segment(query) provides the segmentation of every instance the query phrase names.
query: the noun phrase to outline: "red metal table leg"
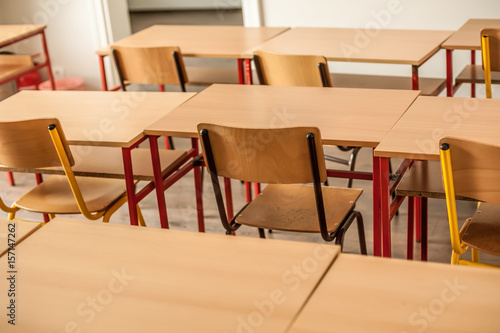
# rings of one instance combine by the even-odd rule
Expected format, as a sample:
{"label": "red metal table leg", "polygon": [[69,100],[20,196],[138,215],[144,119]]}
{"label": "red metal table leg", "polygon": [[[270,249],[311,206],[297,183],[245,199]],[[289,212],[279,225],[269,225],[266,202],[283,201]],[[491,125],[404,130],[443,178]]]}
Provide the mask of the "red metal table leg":
{"label": "red metal table leg", "polygon": [[123,161],[124,165],[125,182],[126,186],[127,198],[129,208],[129,212],[131,225],[138,225],[137,204],[138,202],[135,193],[135,186],[133,176],[133,170],[132,165],[131,152],[132,148],[122,148]]}
{"label": "red metal table leg", "polygon": [[15,185],[15,181],[13,175],[13,173],[9,171],[8,173],[7,171],[7,175],[8,179],[10,185],[13,186]]}
{"label": "red metal table leg", "polygon": [[248,203],[252,201],[252,192],[251,183],[249,182],[245,182],[245,188],[246,198],[246,202]]}
{"label": "red metal table leg", "polygon": [[162,174],[161,164],[159,155],[158,140],[159,136],[149,136],[150,149],[152,161],[155,188],[159,213],[160,221],[161,228],[168,228],[168,218],[167,214],[166,203],[164,194]]}
{"label": "red metal table leg", "polygon": [[380,157],[380,213],[381,217],[382,237],[382,255],[385,257],[391,257],[391,247],[390,204],[389,177],[390,175],[389,170],[389,166],[390,158]]}
{"label": "red metal table leg", "polygon": [[414,197],[409,196],[411,197],[408,197],[408,204],[407,225],[407,259],[412,261],[413,257],[414,237]]}
{"label": "red metal table leg", "polygon": [[[205,232],[204,218],[203,203],[203,195],[202,197],[203,192],[202,187],[203,187],[201,175],[201,171],[202,165],[195,165],[193,170],[194,174],[195,189],[196,199],[197,217],[198,221],[198,228],[199,232]],[[192,147],[195,151],[195,157],[199,154],[198,142],[197,138],[191,138]]]}
{"label": "red metal table leg", "polygon": [[422,212],[422,198],[420,197],[416,197],[414,201],[415,219],[415,237],[417,242],[421,242],[421,232]]}
{"label": "red metal table leg", "polygon": [[419,90],[419,79],[418,70],[418,66],[412,65],[412,90]]}
{"label": "red metal table leg", "polygon": [[253,83],[252,71],[251,64],[252,59],[244,59],[245,69],[245,84],[252,85]]}
{"label": "red metal table leg", "polygon": [[449,50],[446,50],[446,79],[447,97],[451,97],[454,95],[453,78],[452,57],[452,50],[447,49]]}
{"label": "red metal table leg", "polygon": [[45,33],[43,30],[41,33],[43,51],[45,56],[45,64],[47,67],[48,74],[51,85],[51,90],[56,90],[54,77],[52,72],[50,58],[46,41]]}
{"label": "red metal table leg", "polygon": [[380,158],[373,156],[373,219],[373,252],[374,256],[381,256],[381,230],[380,197]]}
{"label": "red metal table leg", "polygon": [[260,183],[254,183],[254,186],[255,196],[259,195],[261,191],[261,187]]}
{"label": "red metal table leg", "polygon": [[237,59],[238,72],[239,84],[244,84],[244,59],[239,59],[241,58]]}
{"label": "red metal table leg", "polygon": [[[476,87],[475,83],[471,83],[471,96],[472,98],[476,97]],[[471,65],[475,65],[476,61],[475,56],[476,55],[475,50],[471,50]]]}
{"label": "red metal table leg", "polygon": [[103,91],[107,91],[108,90],[106,76],[104,60],[104,56],[103,55],[99,55],[99,64],[101,80],[101,86]]}

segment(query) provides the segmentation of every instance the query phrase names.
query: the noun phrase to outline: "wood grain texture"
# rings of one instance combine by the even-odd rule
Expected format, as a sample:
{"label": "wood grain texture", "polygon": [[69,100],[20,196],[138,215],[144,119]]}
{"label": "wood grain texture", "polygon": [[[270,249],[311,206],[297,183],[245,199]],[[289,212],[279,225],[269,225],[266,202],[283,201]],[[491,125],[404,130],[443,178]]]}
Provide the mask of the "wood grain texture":
{"label": "wood grain texture", "polygon": [[[118,147],[128,147],[144,136],[143,129],[150,124],[159,119],[173,109],[195,95],[194,93],[128,92],[70,91],[22,91],[0,102],[0,121],[10,121],[49,117],[58,118],[64,128],[69,144],[74,145],[92,145]],[[76,147],[76,151],[86,151],[85,147],[80,148]]]}
{"label": "wood grain texture", "polygon": [[[290,127],[275,129],[241,128],[222,126],[214,124],[200,123],[197,128],[199,133],[203,130],[207,130],[217,173],[219,176],[251,182],[278,184],[312,183],[313,179],[307,137],[308,133],[314,135],[320,181],[325,182],[327,178],[320,132],[317,128],[307,127]],[[204,160],[208,161],[206,154],[206,148],[200,135],[203,149]]]}
{"label": "wood grain texture", "polygon": [[[324,64],[326,73],[329,73],[328,64],[325,58],[321,56],[309,55],[292,55],[271,53],[257,50],[253,53],[258,58],[264,82],[260,82],[260,84],[276,86],[294,86],[317,87],[323,87],[322,78],[319,69],[318,64]],[[327,86],[332,86],[330,81]],[[329,76],[327,74],[327,80],[330,80]]]}
{"label": "wood grain texture", "polygon": [[[332,87],[353,88],[389,89],[408,90],[412,90],[412,84],[411,77],[392,76],[374,75],[351,74],[337,73],[332,73],[331,75]],[[446,80],[437,78],[425,78],[419,77],[419,89],[423,96],[436,96],[445,88]]]}
{"label": "wood grain texture", "polygon": [[464,244],[477,249],[483,252],[493,255],[500,256],[500,206],[498,205],[487,203],[481,203],[481,204],[476,211],[463,235],[462,240]]}
{"label": "wood grain texture", "polygon": [[216,85],[211,86],[158,121],[146,127],[145,133],[153,135],[167,135],[187,137],[197,137],[197,123],[213,123],[227,126],[259,128],[274,128],[300,126],[318,127],[322,133],[323,144],[371,147],[376,147],[391,128],[416,98],[420,91],[403,91],[389,90],[303,87],[287,87],[247,85]]}
{"label": "wood grain texture", "polygon": [[469,139],[446,136],[440,139],[440,145],[446,142],[449,146],[452,170],[453,174],[455,194],[498,205],[500,205],[500,144],[494,145],[473,141]]}
{"label": "wood grain texture", "polygon": [[[22,331],[53,332],[63,331],[68,323],[73,322],[83,330],[96,333],[114,331],[118,332],[161,331],[167,329],[173,332],[237,332],[239,326],[251,325],[252,332],[283,332],[340,251],[339,247],[322,244],[282,241],[135,227],[56,218],[26,240],[17,250],[20,259],[18,269],[19,294],[17,300],[18,321],[15,327]],[[103,299],[101,312],[93,310],[87,303],[89,298]],[[0,279],[0,289],[6,290],[8,280]],[[6,305],[7,293],[0,293],[0,301]],[[8,329],[6,320],[1,320],[0,330]],[[294,267],[305,273],[299,278],[293,271]],[[269,312],[259,312],[262,307],[269,304]],[[4,267],[6,258],[0,258],[0,267]]]}
{"label": "wood grain texture", "polygon": [[[315,198],[313,186],[305,185],[268,185],[236,219],[236,222],[245,225],[261,228],[276,230],[319,233],[320,231]],[[329,233],[334,232],[338,228],[345,218],[353,209],[357,200],[363,191],[358,189],[329,187],[322,187],[323,200],[325,207],[325,213]]]}
{"label": "wood grain texture", "polygon": [[[500,71],[500,26],[496,29],[486,28],[481,30],[480,36],[488,36],[489,42],[489,53],[490,65],[491,71]],[[483,67],[484,70],[484,64]]]}
{"label": "wood grain texture", "polygon": [[366,62],[373,63],[382,63],[420,65],[431,56],[438,51],[441,45],[450,35],[451,31],[404,30],[380,29],[375,37],[370,37],[360,29],[346,28],[293,28],[261,45],[257,48],[262,51],[294,55],[321,55],[330,61]]}
{"label": "wood grain texture", "polygon": [[19,245],[21,242],[42,226],[42,224],[37,222],[23,221],[9,221],[4,219],[0,219],[0,258],[8,251],[9,247],[9,234],[12,234],[9,231],[11,224],[15,224],[15,246]]}
{"label": "wood grain texture", "polygon": [[42,31],[47,27],[44,25],[38,25],[30,24],[28,25],[0,25],[0,47],[7,45],[18,39],[32,35]]}
{"label": "wood grain texture", "polygon": [[480,33],[481,29],[486,28],[500,28],[500,19],[469,19],[460,29],[455,32],[442,44],[442,48],[447,49],[477,50],[480,50],[481,46]]}
{"label": "wood grain texture", "polygon": [[480,332],[491,333],[500,331],[500,321],[497,314],[500,310],[500,289],[498,285],[500,274],[497,270],[469,267],[460,267],[440,264],[340,254],[289,331],[290,333],[349,332],[369,332],[394,333],[423,331],[436,332]]}
{"label": "wood grain texture", "polygon": [[408,158],[430,160],[439,160],[439,141],[441,137],[448,136],[461,137],[480,142],[496,145],[500,144],[500,100],[496,99],[429,97],[419,97],[401,118],[377,147],[374,152],[376,156]]}
{"label": "wood grain texture", "polygon": [[[485,83],[485,79],[484,72],[481,65],[467,65],[460,73],[455,80],[456,83]],[[492,84],[500,84],[500,72],[492,72],[491,75]]]}
{"label": "wood grain texture", "polygon": [[0,80],[5,80],[16,75],[28,70],[34,67],[33,63],[31,59],[31,56],[27,55],[6,55],[0,54]]}
{"label": "wood grain texture", "polygon": [[[92,146],[85,150],[85,154],[73,154],[75,159],[75,164],[72,169],[76,176],[111,178],[124,179],[123,155],[120,148]],[[136,148],[131,151],[134,176],[134,180],[154,181],[152,166],[150,149],[146,148]],[[162,169],[162,175],[165,175],[175,168],[187,155],[186,151],[176,150],[165,150],[161,149],[159,153]],[[0,171],[4,171],[64,175],[63,167],[41,168],[11,168],[0,165]],[[73,150],[77,150],[74,146]]]}
{"label": "wood grain texture", "polygon": [[[182,51],[184,56],[191,57],[239,58],[251,58],[253,49],[257,47],[261,44],[287,30],[289,28],[271,27],[253,27],[231,26],[208,26],[154,25],[129,36],[116,42],[114,45],[121,46],[146,46],[150,47],[171,46],[178,46]],[[96,52],[101,55],[105,55],[107,51],[105,48]]]}
{"label": "wood grain texture", "polygon": [[185,81],[188,81],[188,79],[182,58],[181,50],[176,46],[152,47],[139,47],[112,45],[111,47],[117,54],[119,65],[123,76],[123,80],[133,83],[150,84],[162,84],[166,85],[171,84],[181,84],[173,52],[177,52],[179,55],[180,65]]}

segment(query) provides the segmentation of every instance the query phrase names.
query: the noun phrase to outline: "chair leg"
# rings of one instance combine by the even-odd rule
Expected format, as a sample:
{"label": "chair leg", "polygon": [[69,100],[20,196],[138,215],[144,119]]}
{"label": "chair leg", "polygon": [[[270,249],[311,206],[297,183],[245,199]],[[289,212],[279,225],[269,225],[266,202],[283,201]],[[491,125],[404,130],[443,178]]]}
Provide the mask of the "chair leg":
{"label": "chair leg", "polygon": [[361,254],[366,255],[367,255],[366,238],[365,240],[364,224],[363,219],[361,213],[356,211],[356,216],[358,232],[359,239],[360,245],[360,250]]}
{"label": "chair leg", "polygon": [[478,263],[479,261],[479,251],[476,249],[475,248],[471,248],[471,261],[474,262]]}
{"label": "chair leg", "polygon": [[175,149],[174,146],[173,140],[172,137],[168,136],[166,136],[165,139],[165,145],[166,149],[171,150]]}
{"label": "chair leg", "polygon": [[137,211],[139,226],[144,227],[146,227],[146,224],[141,210],[138,204],[135,206],[137,207]]}
{"label": "chair leg", "polygon": [[16,185],[15,184],[13,173],[9,171],[8,173],[7,171],[7,175],[9,183],[12,186]]}
{"label": "chair leg", "polygon": [[[354,147],[349,159],[348,165],[350,171],[354,171],[356,162],[357,156],[361,148],[359,147]],[[347,186],[348,188],[352,188],[353,180],[354,179],[349,179],[348,182]]]}
{"label": "chair leg", "polygon": [[264,238],[266,238],[265,235],[264,229],[260,228],[258,228],[259,233],[259,237],[262,238],[266,239]]}

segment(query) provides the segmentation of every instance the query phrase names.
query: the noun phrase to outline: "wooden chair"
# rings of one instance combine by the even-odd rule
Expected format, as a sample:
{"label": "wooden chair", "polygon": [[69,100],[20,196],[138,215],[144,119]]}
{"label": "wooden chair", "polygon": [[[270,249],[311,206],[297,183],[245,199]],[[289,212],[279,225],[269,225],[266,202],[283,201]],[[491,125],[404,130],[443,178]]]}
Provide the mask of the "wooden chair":
{"label": "wooden chair", "polygon": [[[94,220],[102,218],[104,222],[108,222],[112,214],[127,201],[126,191],[124,181],[117,179],[81,177],[75,177],[72,168],[74,161],[59,120],[54,118],[7,122],[0,122],[0,164],[9,167],[23,169],[53,167],[62,166],[66,176],[53,175],[15,201],[13,205],[8,210],[3,203],[0,208],[9,212],[9,219],[14,219],[17,211],[21,210],[47,214],[52,218],[57,214],[83,214],[87,219]],[[138,208],[140,225],[146,225]]]}
{"label": "wooden chair", "polygon": [[[286,86],[332,87],[332,83],[326,58],[322,56],[304,55],[286,55],[276,54],[260,51],[255,51],[253,57],[260,83],[265,85]],[[326,160],[349,166],[350,171],[354,170],[357,157],[360,147],[354,147],[336,146],[342,151],[352,151],[348,160],[332,156],[325,155]],[[353,179],[348,179],[348,187],[351,188]]]}
{"label": "wooden chair", "polygon": [[122,88],[125,92],[126,88],[126,83],[135,83],[159,85],[160,91],[164,91],[164,85],[179,85],[182,91],[186,92],[185,85],[188,80],[181,52],[178,47],[140,47],[118,46],[112,46],[111,50]]}
{"label": "wooden chair", "polygon": [[[228,127],[211,124],[199,124],[198,128],[204,156],[214,189],[220,218],[227,234],[236,231],[242,224],[259,228],[259,235],[264,238],[264,229],[288,231],[321,233],[324,240],[329,241],[335,240],[337,244],[342,244],[345,232],[355,218],[357,221],[361,252],[366,255],[366,248],[362,215],[354,210],[356,201],[363,190],[320,186],[327,178],[319,128],[301,127],[274,129],[252,129]],[[254,200],[246,205],[228,223],[218,176],[237,179],[243,181],[269,184]],[[302,184],[312,182],[314,186]]]}
{"label": "wooden chair", "polygon": [[481,29],[481,42],[482,58],[485,81],[486,89],[486,98],[492,98],[491,85],[492,81],[491,72],[494,71],[496,72],[500,71],[500,29]]}
{"label": "wooden chair", "polygon": [[[440,150],[442,171],[447,204],[452,248],[453,249],[451,263],[464,265],[491,266],[479,262],[479,252],[485,252],[493,255],[500,256],[500,147],[459,138],[445,137],[440,140]],[[477,200],[481,202],[472,218],[468,218],[460,230],[458,226],[455,197],[457,195]],[[460,256],[466,252],[469,246],[471,250],[472,261],[461,259]]]}

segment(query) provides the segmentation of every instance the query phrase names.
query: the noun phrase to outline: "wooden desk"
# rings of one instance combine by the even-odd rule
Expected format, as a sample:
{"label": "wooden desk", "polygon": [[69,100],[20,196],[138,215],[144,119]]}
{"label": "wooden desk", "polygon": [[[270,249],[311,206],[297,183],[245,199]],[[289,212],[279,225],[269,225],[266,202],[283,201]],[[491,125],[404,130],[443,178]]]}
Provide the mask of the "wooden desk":
{"label": "wooden desk", "polygon": [[[162,25],[154,25],[131,35],[114,43],[114,45],[137,46],[178,46],[185,57],[222,58],[231,58],[238,59],[238,67],[240,79],[240,83],[243,83],[243,69],[245,69],[248,83],[251,79],[251,74],[250,59],[252,56],[252,50],[266,41],[280,34],[290,28],[268,27],[219,26]],[[103,58],[111,53],[108,47],[97,51],[100,60],[103,90],[108,90],[106,85]],[[249,61],[242,61],[245,59]]]}
{"label": "wooden desk", "polygon": [[[476,62],[475,57],[475,51],[481,49],[480,31],[484,28],[500,28],[500,19],[469,19],[462,27],[451,35],[441,46],[444,50],[446,48],[447,69],[447,97],[453,96],[453,95],[459,85],[453,85],[453,77],[452,54],[453,50],[471,50],[471,65],[475,65]],[[475,97],[475,87],[472,83],[471,90],[471,97]]]}
{"label": "wooden desk", "polygon": [[[391,250],[389,204],[389,193],[384,190],[386,181],[384,177],[388,177],[389,158],[394,157],[409,159],[432,160],[439,160],[439,139],[445,135],[456,136],[493,144],[500,144],[500,100],[496,99],[461,98],[435,97],[418,97],[408,110],[388,133],[374,151],[374,155],[379,157],[381,178],[382,226],[384,256],[391,256]],[[426,227],[426,222],[422,222],[422,227]]]}
{"label": "wooden desk", "polygon": [[[294,87],[231,85],[213,85],[208,88],[161,119],[145,128],[145,133],[156,140],[155,136],[167,135],[197,138],[197,124],[203,122],[234,126],[262,128],[301,126],[316,126],[321,129],[323,144],[342,145],[375,148],[418,95],[417,91],[363,89]],[[379,178],[374,177],[374,224],[379,225],[378,194]],[[341,176],[362,179],[372,179],[372,174],[360,173],[351,173],[344,171],[340,173],[329,172],[329,176]],[[374,236],[374,253],[380,252],[380,234]],[[228,215],[233,216],[232,207],[228,204]],[[379,173],[374,169],[374,175]],[[373,164],[378,167],[378,162]]]}
{"label": "wooden desk", "polygon": [[[236,332],[250,329],[254,332],[283,332],[322,277],[340,251],[339,246],[238,237],[116,225],[96,222],[56,218],[27,239],[17,248],[18,262],[16,309],[16,328],[21,331],[52,332],[77,331],[76,326],[86,332],[137,332],[146,330],[152,332]],[[1,304],[8,304],[7,291],[0,293]],[[0,323],[0,331],[10,330],[5,318]],[[3,277],[0,281],[0,290],[7,290],[7,280]],[[5,258],[0,258],[0,267],[4,267]]]}
{"label": "wooden desk", "polygon": [[51,65],[45,34],[46,25],[0,25],[0,48],[2,48],[39,34],[41,38],[44,57],[44,61],[33,66],[33,65],[26,64],[26,60],[19,56],[14,56],[16,61],[8,66],[0,69],[0,85],[18,78],[23,75],[37,70],[46,67],[51,85],[51,89],[55,91],[55,86],[53,74],[51,69]]}
{"label": "wooden desk", "polygon": [[[0,219],[0,258],[10,249],[9,245],[12,244],[13,236],[15,241],[15,247],[43,225],[37,222],[21,221],[12,221]],[[11,226],[14,224],[14,227]]]}
{"label": "wooden desk", "polygon": [[462,267],[431,263],[426,263],[340,254],[288,332],[293,333],[306,332],[310,333],[323,332],[379,332],[383,333],[420,332],[500,332],[500,321],[497,314],[500,310],[500,271],[482,268]]}
{"label": "wooden desk", "polygon": [[400,30],[379,29],[375,37],[371,37],[361,29],[345,28],[294,28],[272,39],[257,48],[261,50],[276,53],[306,55],[313,54],[325,56],[329,61],[404,64],[412,66],[412,89],[419,90],[418,67],[425,63],[428,59],[438,51],[442,42],[452,33],[448,31]]}
{"label": "wooden desk", "polygon": [[[84,157],[89,154],[90,146],[96,146],[117,147],[121,148],[126,182],[131,223],[137,225],[137,216],[136,203],[155,188],[153,183],[136,194],[134,186],[131,152],[138,144],[146,139],[143,133],[143,129],[152,122],[160,118],[174,108],[195,95],[194,93],[125,92],[59,91],[22,91],[0,102],[0,121],[12,121],[36,118],[55,117],[60,120],[69,143],[73,146],[72,153]],[[188,157],[198,154],[197,150],[190,153]]]}

